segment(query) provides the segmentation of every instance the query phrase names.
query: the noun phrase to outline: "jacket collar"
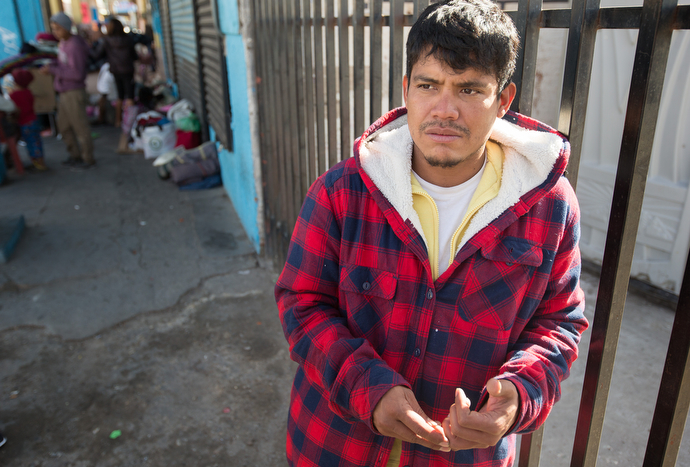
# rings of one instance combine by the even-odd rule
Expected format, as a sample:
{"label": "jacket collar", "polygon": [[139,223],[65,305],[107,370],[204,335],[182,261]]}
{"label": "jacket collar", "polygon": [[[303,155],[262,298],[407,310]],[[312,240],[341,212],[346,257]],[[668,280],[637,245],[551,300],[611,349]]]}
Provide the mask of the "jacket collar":
{"label": "jacket collar", "polygon": [[[501,185],[498,195],[479,210],[468,227],[460,246],[507,210],[516,205],[524,195],[537,188],[547,190],[563,175],[569,155],[569,143],[556,131],[536,121],[510,111],[503,119],[497,119],[490,138],[502,146],[505,157]],[[409,220],[418,232],[422,232],[421,223],[413,205],[410,179],[413,142],[407,124],[406,109],[402,108],[392,111],[374,123],[355,144],[355,156],[360,167],[404,221]]]}

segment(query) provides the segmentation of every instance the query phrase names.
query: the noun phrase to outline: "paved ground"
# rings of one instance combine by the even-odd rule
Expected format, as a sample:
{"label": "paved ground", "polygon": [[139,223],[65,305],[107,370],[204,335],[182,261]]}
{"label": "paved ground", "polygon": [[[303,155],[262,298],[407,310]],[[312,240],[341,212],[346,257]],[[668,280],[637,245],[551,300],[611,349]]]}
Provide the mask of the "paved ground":
{"label": "paved ground", "polygon": [[[78,173],[58,164],[66,155],[61,141],[45,138],[50,173],[17,177],[10,173],[10,183],[0,187],[0,219],[24,214],[28,227],[9,263],[0,265],[0,428],[10,439],[0,450],[0,466],[262,466],[285,465],[283,449],[287,403],[294,364],[289,361],[272,294],[276,274],[261,266],[223,189],[180,193],[171,182],[161,181],[144,156],[119,156],[114,153],[118,132],[111,128],[95,128],[102,136],[96,141],[98,168]],[[641,465],[674,313],[631,294],[626,308],[598,465]],[[582,356],[563,388],[563,399],[548,421],[541,464],[548,467],[569,466],[586,357]],[[583,278],[591,318],[597,289],[597,278],[587,274]],[[683,443],[678,466],[690,465],[690,448]],[[117,429],[121,436],[110,439]]]}

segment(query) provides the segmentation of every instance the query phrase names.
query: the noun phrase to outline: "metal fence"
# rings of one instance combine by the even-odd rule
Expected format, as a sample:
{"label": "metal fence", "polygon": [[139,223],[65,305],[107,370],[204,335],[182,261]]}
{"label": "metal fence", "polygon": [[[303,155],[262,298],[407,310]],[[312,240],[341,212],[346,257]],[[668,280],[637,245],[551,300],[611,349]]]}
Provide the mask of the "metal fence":
{"label": "metal fence", "polygon": [[[261,141],[265,195],[266,252],[278,267],[284,263],[290,236],[302,202],[310,184],[329,167],[351,154],[352,140],[385,111],[401,105],[405,33],[429,1],[369,0],[253,0]],[[572,456],[571,467],[595,466],[599,447],[628,284],[671,39],[674,30],[690,29],[690,5],[679,6],[676,0],[645,0],[642,7],[600,8],[600,0],[574,0],[570,9],[545,9],[542,0],[518,0],[518,10],[510,13],[519,29],[523,46],[514,80],[519,87],[513,109],[529,115],[532,109],[539,32],[545,27],[568,30],[568,39],[558,129],[571,140],[572,152],[567,177],[576,186],[596,36],[599,29],[635,29],[639,31],[601,275]],[[674,466],[690,402],[690,384],[686,370],[690,346],[690,269],[688,265],[681,287],[675,320],[643,466]],[[522,437],[519,467],[539,466],[542,430]]]}

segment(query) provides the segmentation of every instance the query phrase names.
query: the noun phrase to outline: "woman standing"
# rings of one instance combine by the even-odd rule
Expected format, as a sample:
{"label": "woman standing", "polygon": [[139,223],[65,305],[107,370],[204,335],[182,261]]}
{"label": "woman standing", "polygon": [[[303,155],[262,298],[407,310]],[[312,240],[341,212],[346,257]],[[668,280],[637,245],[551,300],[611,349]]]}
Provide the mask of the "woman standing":
{"label": "woman standing", "polygon": [[115,18],[107,18],[106,23],[106,29],[107,33],[100,45],[94,53],[94,60],[104,56],[110,65],[110,71],[114,77],[118,95],[115,107],[116,112],[115,119],[115,126],[120,127],[123,109],[123,100],[125,108],[133,104],[135,92],[134,74],[135,68],[134,62],[139,59],[134,46],[134,40],[131,35],[125,33],[122,23]]}

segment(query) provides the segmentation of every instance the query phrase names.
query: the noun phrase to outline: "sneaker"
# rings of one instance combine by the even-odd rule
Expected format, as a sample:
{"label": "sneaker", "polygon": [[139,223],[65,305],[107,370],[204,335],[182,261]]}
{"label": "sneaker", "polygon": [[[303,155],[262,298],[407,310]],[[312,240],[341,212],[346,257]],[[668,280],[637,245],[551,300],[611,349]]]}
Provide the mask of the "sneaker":
{"label": "sneaker", "polygon": [[42,159],[32,159],[33,168],[38,171],[46,171],[49,169],[48,168],[45,163]]}
{"label": "sneaker", "polygon": [[0,446],[3,446],[6,442],[7,440],[5,436],[0,432]]}

